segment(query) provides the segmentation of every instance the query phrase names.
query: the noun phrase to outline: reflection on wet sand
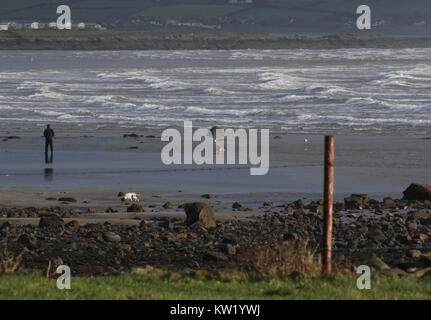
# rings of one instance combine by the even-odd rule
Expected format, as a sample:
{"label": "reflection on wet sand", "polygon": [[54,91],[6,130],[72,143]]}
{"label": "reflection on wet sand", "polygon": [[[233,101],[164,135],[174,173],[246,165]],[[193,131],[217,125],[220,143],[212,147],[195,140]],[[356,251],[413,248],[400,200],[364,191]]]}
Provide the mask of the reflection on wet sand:
{"label": "reflection on wet sand", "polygon": [[44,177],[45,181],[50,182],[53,180],[54,170],[53,168],[45,168],[44,171]]}

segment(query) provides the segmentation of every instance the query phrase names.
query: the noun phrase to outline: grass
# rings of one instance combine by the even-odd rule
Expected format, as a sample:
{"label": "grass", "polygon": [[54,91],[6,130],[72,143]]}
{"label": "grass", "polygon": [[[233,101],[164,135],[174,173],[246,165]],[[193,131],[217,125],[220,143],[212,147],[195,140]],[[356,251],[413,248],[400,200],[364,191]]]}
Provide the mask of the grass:
{"label": "grass", "polygon": [[374,299],[431,299],[431,281],[418,279],[410,277],[396,278],[377,276],[372,278],[371,290],[359,290],[356,286],[357,276],[353,274],[328,278],[311,278],[301,277],[296,280],[285,277],[261,278],[250,273],[224,272],[207,272],[203,271],[175,273],[149,268],[137,270],[133,273],[116,276],[94,277],[72,277],[70,290],[57,290],[55,279],[45,279],[42,275],[34,273],[24,274],[0,274],[0,299],[162,299],[215,299],[225,299],[229,300],[242,299]]}

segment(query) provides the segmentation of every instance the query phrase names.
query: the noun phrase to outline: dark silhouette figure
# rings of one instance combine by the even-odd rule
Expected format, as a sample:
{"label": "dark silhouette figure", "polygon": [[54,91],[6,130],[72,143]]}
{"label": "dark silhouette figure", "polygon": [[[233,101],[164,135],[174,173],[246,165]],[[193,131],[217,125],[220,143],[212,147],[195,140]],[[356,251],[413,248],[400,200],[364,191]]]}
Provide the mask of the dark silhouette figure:
{"label": "dark silhouette figure", "polygon": [[[53,144],[54,132],[50,126],[49,123],[44,131],[45,143],[45,157],[46,163],[52,163],[53,153]],[[49,146],[51,154],[48,162],[48,148]]]}

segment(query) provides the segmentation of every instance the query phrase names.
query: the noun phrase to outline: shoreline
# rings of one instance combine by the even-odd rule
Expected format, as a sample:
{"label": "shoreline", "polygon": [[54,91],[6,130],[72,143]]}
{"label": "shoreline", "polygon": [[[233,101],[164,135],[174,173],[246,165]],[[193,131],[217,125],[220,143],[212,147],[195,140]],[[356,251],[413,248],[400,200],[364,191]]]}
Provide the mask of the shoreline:
{"label": "shoreline", "polygon": [[[144,134],[136,138],[123,138],[123,134],[111,135],[109,139],[104,136],[85,137],[63,135],[60,130],[54,144],[54,163],[44,164],[43,142],[38,135],[23,135],[18,139],[0,142],[0,175],[2,182],[0,189],[5,195],[9,192],[22,192],[11,205],[18,205],[27,198],[27,193],[46,193],[67,192],[81,200],[108,199],[120,192],[137,192],[146,195],[166,196],[166,201],[188,198],[199,199],[202,194],[210,194],[218,201],[217,210],[229,210],[233,202],[238,201],[254,210],[267,200],[276,203],[301,199],[308,201],[321,199],[323,187],[323,137],[306,135],[283,135],[276,139],[270,136],[270,170],[266,176],[249,176],[249,166],[239,165],[187,165],[165,166],[160,159],[160,152],[164,144],[156,133],[155,137],[147,138]],[[401,192],[412,182],[430,184],[431,171],[428,160],[431,156],[430,141],[417,136],[336,136],[335,200],[339,201],[353,193],[366,193],[379,200],[387,196],[398,198],[402,196]],[[0,197],[0,204],[9,196]],[[33,197],[34,204],[39,202]],[[135,145],[138,149],[130,150]]]}
{"label": "shoreline", "polygon": [[210,32],[148,31],[116,31],[112,30],[102,31],[73,31],[63,32],[44,30],[20,31],[9,31],[0,33],[0,50],[227,50],[250,49],[336,49],[359,48],[385,48],[389,49],[402,48],[431,48],[431,37],[401,37],[377,35],[359,35],[343,34],[313,37],[299,35],[291,36],[275,36],[263,34],[255,34],[224,32],[214,33]]}

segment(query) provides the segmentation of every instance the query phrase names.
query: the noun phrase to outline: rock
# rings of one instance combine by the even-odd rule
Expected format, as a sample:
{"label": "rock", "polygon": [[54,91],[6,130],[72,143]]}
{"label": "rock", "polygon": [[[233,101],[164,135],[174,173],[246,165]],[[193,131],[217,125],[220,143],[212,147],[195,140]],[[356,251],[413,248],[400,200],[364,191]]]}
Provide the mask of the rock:
{"label": "rock", "polygon": [[144,220],[142,220],[139,225],[139,229],[142,231],[146,230],[148,225],[147,226],[147,222]]}
{"label": "rock", "polygon": [[301,199],[294,201],[292,204],[293,208],[296,209],[302,209],[304,208],[304,204],[302,200]]}
{"label": "rock", "polygon": [[65,224],[65,226],[66,228],[75,229],[79,227],[79,222],[77,220],[73,220]]}
{"label": "rock", "polygon": [[58,199],[54,197],[47,197],[49,198],[45,198],[45,200],[50,201],[55,201]]}
{"label": "rock", "polygon": [[225,254],[224,254],[220,252],[214,252],[208,251],[203,254],[203,258],[204,260],[215,261],[228,261],[228,259]]}
{"label": "rock", "polygon": [[104,232],[103,235],[103,239],[108,242],[110,242],[117,243],[121,241],[121,239],[120,235],[117,234],[112,232]]}
{"label": "rock", "polygon": [[202,198],[209,199],[213,197],[209,194],[205,194],[201,195]]}
{"label": "rock", "polygon": [[135,133],[130,133],[132,134],[125,134],[124,133],[123,138],[139,138],[139,135]]}
{"label": "rock", "polygon": [[416,272],[414,274],[415,277],[424,278],[428,278],[431,274],[431,267],[430,267],[423,269],[419,270]]}
{"label": "rock", "polygon": [[431,266],[431,252],[427,252],[429,253],[422,254],[420,257],[420,260],[428,266]]}
{"label": "rock", "polygon": [[0,229],[5,229],[11,227],[11,223],[9,221],[6,221],[1,225]]}
{"label": "rock", "polygon": [[232,209],[235,210],[239,210],[244,207],[238,202],[234,202],[232,205]]}
{"label": "rock", "polygon": [[199,225],[205,227],[205,228],[216,227],[215,215],[213,209],[209,206],[204,203],[198,202],[193,203],[187,203],[183,205],[187,217],[186,218],[185,224],[190,226],[198,221]]}
{"label": "rock", "polygon": [[35,245],[37,242],[37,240],[33,234],[22,234],[18,239],[17,241],[22,244],[25,245]]}
{"label": "rock", "polygon": [[46,215],[41,217],[39,223],[39,227],[44,228],[52,228],[63,227],[64,220],[60,217],[56,215]]}
{"label": "rock", "polygon": [[430,200],[431,202],[431,186],[425,184],[413,183],[403,192],[404,196],[404,199],[409,200]]}
{"label": "rock", "polygon": [[294,209],[293,216],[297,218],[305,214],[305,213],[304,209],[300,208],[295,210]]}
{"label": "rock", "polygon": [[371,228],[370,228],[367,234],[369,239],[370,239],[376,242],[380,242],[386,240],[386,237],[382,230],[379,229],[375,227]]}
{"label": "rock", "polygon": [[94,208],[88,208],[87,211],[87,213],[96,213],[97,210]]}
{"label": "rock", "polygon": [[117,210],[115,210],[110,207],[106,209],[105,212],[106,213],[114,213],[119,211]]}
{"label": "rock", "polygon": [[392,268],[388,270],[384,270],[379,274],[392,277],[397,276],[403,276],[407,275],[407,272],[399,268]]}
{"label": "rock", "polygon": [[57,199],[59,200],[57,201],[64,202],[77,202],[77,200],[75,198],[71,197],[62,197]]}
{"label": "rock", "polygon": [[163,208],[167,209],[171,209],[173,207],[172,203],[168,201],[168,203],[167,201],[164,205],[163,203]]}
{"label": "rock", "polygon": [[231,255],[231,256],[236,254],[236,250],[235,248],[232,244],[228,243],[227,243],[223,245],[222,249],[225,254],[230,255]]}
{"label": "rock", "polygon": [[392,269],[384,262],[384,261],[377,257],[371,257],[371,258],[364,263],[364,264],[369,266],[376,271],[379,272]]}
{"label": "rock", "polygon": [[363,209],[366,205],[368,201],[368,195],[364,194],[352,194],[351,196],[344,199],[345,208],[348,209],[359,209],[359,210]]}
{"label": "rock", "polygon": [[145,211],[141,205],[135,204],[133,204],[127,208],[127,212],[145,212]]}
{"label": "rock", "polygon": [[417,210],[419,211],[414,211],[408,212],[407,217],[408,221],[409,220],[426,219],[431,218],[431,214],[429,211],[423,210]]}
{"label": "rock", "polygon": [[418,226],[417,223],[413,222],[412,222],[407,225],[407,229],[410,231],[414,231],[417,230]]}
{"label": "rock", "polygon": [[416,258],[420,257],[422,253],[421,252],[420,250],[414,249],[413,250],[409,250],[408,252],[408,256],[412,258]]}
{"label": "rock", "polygon": [[124,197],[125,193],[123,192],[119,192],[117,195],[117,197]]}
{"label": "rock", "polygon": [[382,207],[385,209],[396,208],[397,206],[396,201],[389,197],[385,197],[383,200]]}

